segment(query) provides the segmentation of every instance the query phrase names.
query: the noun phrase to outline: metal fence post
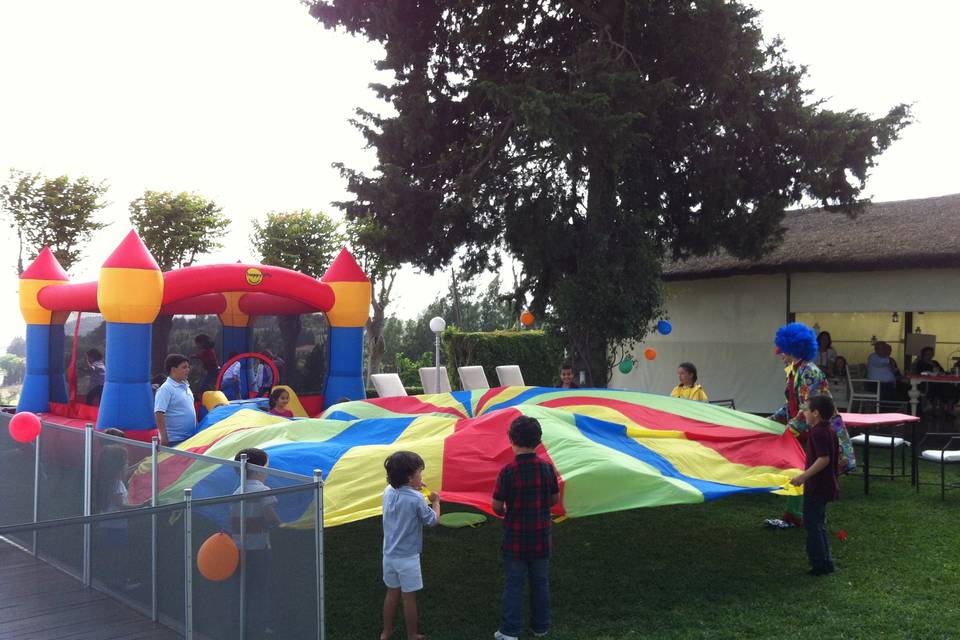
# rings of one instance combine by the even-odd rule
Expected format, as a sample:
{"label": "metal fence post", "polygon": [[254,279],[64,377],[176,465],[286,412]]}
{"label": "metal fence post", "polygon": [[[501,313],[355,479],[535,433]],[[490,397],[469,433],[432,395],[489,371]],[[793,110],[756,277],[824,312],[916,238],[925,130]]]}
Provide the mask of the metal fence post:
{"label": "metal fence post", "polygon": [[317,613],[318,635],[319,640],[325,640],[324,566],[323,541],[324,515],[322,470],[316,468],[313,473],[315,489],[316,508],[315,513],[315,561],[317,597]]}
{"label": "metal fence post", "polygon": [[[33,524],[39,522],[39,486],[40,472],[41,456],[40,452],[41,448],[42,432],[37,437],[34,442],[35,455],[33,481]],[[32,555],[36,557],[38,553],[38,532],[35,528],[32,533]]]}
{"label": "metal fence post", "polygon": [[[246,537],[245,500],[241,499],[239,505],[239,529],[240,551],[239,575],[240,587],[239,607],[240,611],[239,631],[238,640],[244,640],[245,634],[246,592]],[[242,496],[246,491],[247,470],[248,458],[247,454],[240,454],[240,484],[239,489]]]}
{"label": "metal fence post", "polygon": [[184,589],[185,615],[184,624],[186,640],[193,640],[193,596],[192,592],[193,572],[192,531],[192,489],[186,488],[184,492],[184,559],[185,581]]}
{"label": "metal fence post", "polygon": [[[92,513],[91,503],[92,489],[92,453],[93,427],[92,423],[86,423],[84,431],[84,467],[83,490],[83,515],[89,517]],[[83,566],[82,575],[84,587],[91,586],[91,526],[88,522],[83,527]]]}
{"label": "metal fence post", "polygon": [[[153,513],[151,517],[151,618],[153,622],[158,622],[158,599],[157,590],[158,580],[157,573],[158,569],[157,514]],[[151,507],[158,507],[158,448],[159,442],[157,436],[153,436],[151,443]]]}

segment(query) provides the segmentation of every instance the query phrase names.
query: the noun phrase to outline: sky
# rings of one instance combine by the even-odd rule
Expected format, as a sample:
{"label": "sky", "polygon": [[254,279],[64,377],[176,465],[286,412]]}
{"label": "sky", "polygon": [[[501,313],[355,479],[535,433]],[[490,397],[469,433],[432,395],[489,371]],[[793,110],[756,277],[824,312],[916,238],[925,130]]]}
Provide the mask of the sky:
{"label": "sky", "polygon": [[[219,203],[233,221],[223,250],[202,259],[202,263],[257,261],[249,242],[252,222],[269,212],[308,208],[343,217],[333,203],[348,197],[334,161],[362,171],[372,168],[376,159],[349,121],[356,108],[383,110],[367,86],[390,78],[372,66],[380,51],[377,45],[320,27],[298,0],[170,0],[160,3],[141,0],[1,0],[0,5],[0,59],[4,60],[0,100],[0,177],[5,181],[8,169],[106,180],[110,187],[102,219],[111,223],[85,250],[86,258],[70,272],[74,281],[95,280],[100,264],[129,230],[128,204],[146,190],[194,191]],[[927,197],[960,192],[953,154],[960,145],[956,67],[960,52],[954,26],[960,23],[960,4],[949,0],[831,0],[767,0],[750,3],[762,11],[764,34],[782,36],[792,61],[809,66],[806,86],[831,109],[855,109],[878,115],[900,102],[914,103],[916,121],[878,161],[866,193],[877,201]],[[25,328],[16,303],[15,239],[9,228],[0,228],[0,297],[11,302],[0,306],[0,351]],[[445,283],[444,276],[427,277],[408,267],[401,272],[388,313],[411,318],[438,295]]]}

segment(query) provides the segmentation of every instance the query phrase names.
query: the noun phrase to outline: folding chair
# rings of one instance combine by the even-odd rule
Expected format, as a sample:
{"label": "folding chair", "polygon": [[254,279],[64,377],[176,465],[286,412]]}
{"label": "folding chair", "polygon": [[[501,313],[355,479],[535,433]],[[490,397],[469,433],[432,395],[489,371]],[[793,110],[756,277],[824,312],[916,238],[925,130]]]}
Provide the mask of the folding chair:
{"label": "folding chair", "polygon": [[380,374],[372,374],[371,379],[378,396],[382,398],[404,396],[408,395],[400,378],[397,373],[382,373]]}
{"label": "folding chair", "polygon": [[845,411],[852,413],[866,413],[864,406],[874,406],[874,412],[879,412],[880,394],[880,382],[864,378],[855,378],[851,377],[851,370],[855,365],[847,367],[846,374],[849,391]]}
{"label": "folding chair", "polygon": [[526,386],[519,365],[504,365],[502,366],[497,366],[496,371],[500,386]]}
{"label": "folding chair", "polygon": [[[960,464],[960,451],[949,447],[960,447],[960,434],[954,433],[930,433],[926,434],[920,441],[918,447],[921,452],[919,460],[934,463],[940,465],[940,476],[941,500],[945,499],[945,493],[947,489],[960,489],[960,481],[946,482],[946,466],[953,464]],[[942,446],[938,449],[924,449],[923,447],[928,438],[932,438],[942,442]],[[918,462],[917,471],[917,492],[919,492],[920,484],[920,466]]]}
{"label": "folding chair", "polygon": [[462,390],[478,390],[490,388],[484,370],[482,366],[464,366],[458,368],[458,374],[461,384]]}
{"label": "folding chair", "polygon": [[450,393],[452,390],[447,373],[446,367],[439,367],[440,375],[440,390],[437,389],[437,368],[433,367],[421,367],[419,371],[420,380],[425,394],[442,393]]}
{"label": "folding chair", "polygon": [[721,406],[736,410],[734,399],[730,398],[731,399],[725,399],[713,400],[709,401],[709,404]]}

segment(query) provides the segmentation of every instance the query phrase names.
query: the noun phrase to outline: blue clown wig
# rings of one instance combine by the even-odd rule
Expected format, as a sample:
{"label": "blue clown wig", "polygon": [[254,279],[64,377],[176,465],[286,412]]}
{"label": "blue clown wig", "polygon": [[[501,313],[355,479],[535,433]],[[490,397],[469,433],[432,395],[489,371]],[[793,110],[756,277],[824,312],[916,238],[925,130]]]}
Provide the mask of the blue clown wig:
{"label": "blue clown wig", "polygon": [[806,361],[812,360],[817,356],[818,346],[816,335],[811,328],[802,323],[794,322],[779,328],[776,333],[775,343],[781,353]]}

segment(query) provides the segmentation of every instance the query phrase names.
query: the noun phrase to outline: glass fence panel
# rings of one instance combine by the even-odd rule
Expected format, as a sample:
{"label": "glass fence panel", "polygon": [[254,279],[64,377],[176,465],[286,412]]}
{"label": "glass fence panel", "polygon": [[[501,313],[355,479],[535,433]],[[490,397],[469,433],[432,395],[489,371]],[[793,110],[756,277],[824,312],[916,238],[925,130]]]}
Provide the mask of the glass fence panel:
{"label": "glass fence panel", "polygon": [[[12,414],[0,413],[0,466],[3,470],[5,480],[0,485],[0,526],[31,522],[33,518],[33,500],[36,442],[24,443],[17,442],[10,436],[8,427]],[[19,534],[13,537],[25,546],[30,544],[31,534]]]}
{"label": "glass fence panel", "polygon": [[[195,565],[193,598],[203,606],[194,606],[194,627],[197,632],[212,639],[236,638],[239,633],[241,597],[241,572],[243,576],[245,614],[244,619],[246,638],[280,637],[303,638],[317,636],[316,546],[313,526],[315,487],[306,484],[301,490],[274,496],[258,497],[255,490],[227,504],[195,507],[193,521]],[[200,552],[204,542],[215,546],[217,535],[220,543],[233,544],[242,554],[243,570],[239,568],[224,581],[210,580],[199,571],[199,566],[215,556],[205,556],[213,546]],[[242,544],[240,534],[240,502],[244,504],[245,529]],[[222,539],[228,535],[230,543]]]}

